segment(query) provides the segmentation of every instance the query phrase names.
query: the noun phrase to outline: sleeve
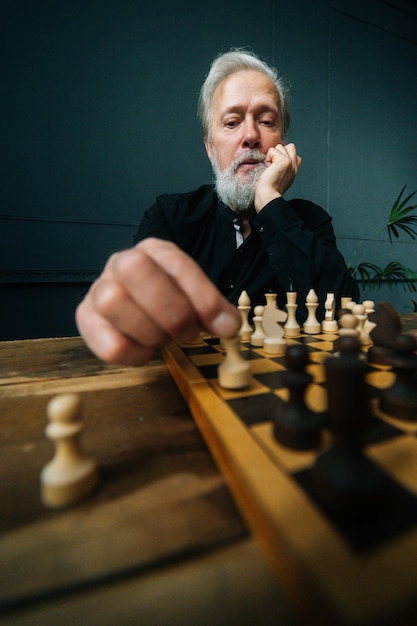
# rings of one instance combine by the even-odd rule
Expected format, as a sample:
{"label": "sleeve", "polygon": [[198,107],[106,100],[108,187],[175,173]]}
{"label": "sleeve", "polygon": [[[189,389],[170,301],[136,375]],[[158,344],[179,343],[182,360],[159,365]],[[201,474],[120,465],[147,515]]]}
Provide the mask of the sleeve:
{"label": "sleeve", "polygon": [[294,201],[288,202],[281,197],[267,204],[254,219],[254,225],[266,249],[273,272],[284,290],[293,290],[304,297],[311,288],[315,289],[322,307],[325,301],[327,293],[334,293],[339,302],[342,296],[349,296],[357,302],[359,298],[359,290],[337,246],[330,215],[319,206],[307,201]]}

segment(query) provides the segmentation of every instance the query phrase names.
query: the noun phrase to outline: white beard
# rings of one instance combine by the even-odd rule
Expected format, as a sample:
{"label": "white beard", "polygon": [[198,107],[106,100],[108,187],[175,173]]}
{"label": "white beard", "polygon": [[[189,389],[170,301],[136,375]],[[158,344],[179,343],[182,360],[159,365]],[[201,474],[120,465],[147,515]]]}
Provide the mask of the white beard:
{"label": "white beard", "polygon": [[[212,154],[212,165],[215,175],[215,186],[218,195],[223,202],[238,213],[246,213],[253,209],[256,185],[261,175],[266,168],[264,161],[266,156],[258,150],[248,150],[237,159],[226,169],[220,170],[215,153]],[[255,159],[260,161],[256,167],[243,174],[237,173],[238,166],[249,159]]]}

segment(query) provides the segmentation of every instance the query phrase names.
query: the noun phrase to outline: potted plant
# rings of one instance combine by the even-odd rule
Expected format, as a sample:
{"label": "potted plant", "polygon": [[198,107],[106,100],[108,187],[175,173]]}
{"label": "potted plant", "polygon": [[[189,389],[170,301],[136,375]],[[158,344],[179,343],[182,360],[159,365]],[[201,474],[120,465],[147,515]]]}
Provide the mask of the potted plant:
{"label": "potted plant", "polygon": [[[369,248],[361,249],[361,242],[348,262],[348,266],[354,279],[365,289],[371,290],[380,288],[384,282],[390,286],[401,285],[404,289],[413,293],[417,292],[417,272],[396,260],[390,261],[384,268],[372,262],[363,260]],[[417,235],[417,216],[416,211],[417,205],[410,202],[416,191],[404,197],[406,184],[402,189],[391,208],[387,222],[377,233],[375,237],[380,237],[386,230],[391,244],[403,234],[415,239]],[[417,312],[417,301],[412,299],[410,307],[413,312]]]}

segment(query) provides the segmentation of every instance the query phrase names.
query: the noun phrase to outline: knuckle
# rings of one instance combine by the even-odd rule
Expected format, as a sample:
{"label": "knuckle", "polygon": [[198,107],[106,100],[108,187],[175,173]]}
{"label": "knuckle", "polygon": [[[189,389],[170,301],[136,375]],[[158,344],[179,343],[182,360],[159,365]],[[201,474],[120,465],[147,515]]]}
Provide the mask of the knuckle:
{"label": "knuckle", "polygon": [[106,318],[111,318],[113,312],[115,311],[123,296],[123,291],[116,282],[104,281],[98,283],[93,287],[92,296],[95,310],[101,315]]}
{"label": "knuckle", "polygon": [[115,253],[111,259],[111,268],[112,274],[116,279],[124,284],[128,284],[139,279],[146,279],[154,269],[155,265],[151,257],[147,254],[145,250],[137,247],[132,249],[126,250],[120,253]]}
{"label": "knuckle", "polygon": [[204,295],[204,301],[203,305],[204,305],[203,309],[208,319],[214,318],[219,312],[222,306],[222,298],[220,295],[220,293],[213,289],[214,290],[207,290]]}

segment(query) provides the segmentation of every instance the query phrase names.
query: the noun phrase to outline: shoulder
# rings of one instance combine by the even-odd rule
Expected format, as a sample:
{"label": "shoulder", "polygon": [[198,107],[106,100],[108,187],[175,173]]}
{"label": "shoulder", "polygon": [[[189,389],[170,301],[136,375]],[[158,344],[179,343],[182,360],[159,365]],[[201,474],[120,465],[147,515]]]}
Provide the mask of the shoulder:
{"label": "shoulder", "polygon": [[213,185],[203,185],[196,189],[191,191],[180,193],[159,195],[156,199],[156,204],[164,210],[168,210],[171,211],[176,209],[185,211],[198,209],[203,210],[209,207],[214,203],[217,203],[217,196]]}

